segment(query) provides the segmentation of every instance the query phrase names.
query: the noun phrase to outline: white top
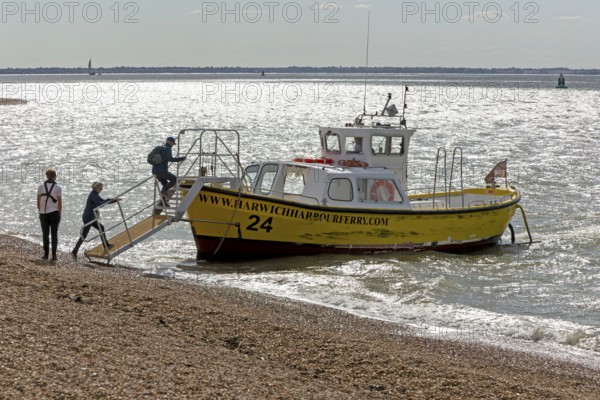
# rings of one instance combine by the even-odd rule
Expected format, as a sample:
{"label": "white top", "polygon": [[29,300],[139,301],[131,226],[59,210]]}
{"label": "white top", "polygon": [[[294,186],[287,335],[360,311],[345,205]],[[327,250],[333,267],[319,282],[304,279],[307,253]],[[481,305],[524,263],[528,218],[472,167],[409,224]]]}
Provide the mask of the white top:
{"label": "white top", "polygon": [[[56,204],[50,197],[43,195],[45,196],[40,197],[40,205],[39,214],[47,214],[58,211],[58,197],[62,197],[62,188],[57,184],[52,185],[52,183],[42,183],[38,188],[37,192],[39,196],[46,193],[46,190],[50,191],[51,196],[57,200]],[[50,190],[51,186],[52,190]]]}

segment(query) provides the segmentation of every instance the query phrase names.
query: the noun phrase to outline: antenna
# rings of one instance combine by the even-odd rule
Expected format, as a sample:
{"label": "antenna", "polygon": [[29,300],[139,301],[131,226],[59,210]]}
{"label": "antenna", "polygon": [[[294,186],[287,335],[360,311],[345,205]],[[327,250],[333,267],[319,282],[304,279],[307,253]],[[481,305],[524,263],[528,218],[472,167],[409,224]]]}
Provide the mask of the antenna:
{"label": "antenna", "polygon": [[366,55],[365,72],[365,79],[364,98],[363,115],[367,114],[366,113],[366,108],[367,86],[368,69],[369,51],[369,45],[370,23],[370,9],[368,12],[367,33]]}
{"label": "antenna", "polygon": [[403,95],[403,110],[402,115],[400,121],[400,125],[406,127],[405,110],[406,112],[407,106],[407,102],[406,100],[409,89],[408,85],[405,85],[405,89]]}

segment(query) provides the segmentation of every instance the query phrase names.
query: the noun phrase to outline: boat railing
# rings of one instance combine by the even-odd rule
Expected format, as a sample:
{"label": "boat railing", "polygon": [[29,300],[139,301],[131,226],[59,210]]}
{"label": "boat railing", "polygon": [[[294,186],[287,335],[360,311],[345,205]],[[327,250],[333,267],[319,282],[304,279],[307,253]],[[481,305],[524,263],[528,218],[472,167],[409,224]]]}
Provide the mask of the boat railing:
{"label": "boat railing", "polygon": [[468,205],[469,208],[474,207],[479,207],[484,206],[487,204],[482,200],[473,200],[469,202]]}
{"label": "boat railing", "polygon": [[437,182],[440,168],[440,157],[443,157],[443,180],[444,184],[443,191],[443,195],[445,198],[446,208],[450,207],[450,200],[452,189],[452,183],[457,154],[459,155],[460,188],[462,208],[464,208],[464,197],[463,174],[463,166],[462,148],[458,147],[454,147],[450,169],[450,176],[448,181],[447,151],[446,151],[445,147],[440,147],[437,152],[434,176],[434,181],[432,195],[432,207],[435,207],[436,196],[438,196],[437,190],[438,188]]}
{"label": "boat railing", "polygon": [[436,206],[435,205],[436,191],[437,187],[438,171],[440,156],[441,154],[443,157],[444,179],[444,191],[446,191],[447,183],[446,179],[447,153],[445,147],[440,147],[437,152],[434,176],[434,180],[432,198],[432,207]]}
{"label": "boat railing", "polygon": [[442,209],[446,209],[446,203],[442,201],[437,201],[433,204],[429,201],[411,201],[411,207],[414,209],[426,209],[430,210],[431,209],[437,210]]}
{"label": "boat railing", "polygon": [[[184,174],[190,174],[196,166],[198,175],[221,175],[226,174],[237,178],[241,178],[241,166],[239,158],[240,136],[238,130],[222,129],[186,129],[179,132],[178,137],[181,143],[181,139],[185,134],[194,133],[198,134],[192,140],[187,151],[181,152],[178,146],[178,157],[184,156],[188,157],[193,156]],[[177,168],[179,172],[183,168]]]}
{"label": "boat railing", "polygon": [[450,176],[447,193],[452,192],[452,182],[454,169],[457,153],[458,152],[460,159],[459,167],[460,177],[460,189],[462,204],[462,208],[464,208],[464,197],[463,174],[463,155],[461,147],[455,147],[453,151],[451,167],[450,172]]}
{"label": "boat railing", "polygon": [[[228,178],[236,182],[241,182],[242,168],[239,157],[240,137],[238,130],[224,129],[211,129],[199,128],[197,129],[185,129],[180,131],[178,135],[178,143],[177,157],[187,157],[186,161],[181,163],[177,163],[176,174],[178,176],[177,185],[175,191],[179,191],[179,186],[186,178],[191,179],[194,177],[211,177]],[[187,150],[183,152],[180,151],[182,139],[188,135],[195,134]]]}
{"label": "boat railing", "polygon": [[[433,192],[433,188],[431,187],[411,187],[406,190],[407,195],[411,196],[422,195],[428,196],[432,194]],[[409,194],[412,193],[414,194]]]}
{"label": "boat railing", "polygon": [[[489,200],[481,199],[476,199],[468,201],[468,203],[465,207],[465,194],[462,190],[449,193],[444,193],[444,196],[438,197],[432,204],[433,193],[422,191],[418,193],[418,197],[413,194],[409,201],[414,209],[458,209],[482,207],[490,205],[502,204],[513,200],[519,195],[515,192],[499,197],[491,195]],[[459,196],[461,200],[461,205],[459,208],[453,204]],[[410,189],[414,191],[416,189]]]}

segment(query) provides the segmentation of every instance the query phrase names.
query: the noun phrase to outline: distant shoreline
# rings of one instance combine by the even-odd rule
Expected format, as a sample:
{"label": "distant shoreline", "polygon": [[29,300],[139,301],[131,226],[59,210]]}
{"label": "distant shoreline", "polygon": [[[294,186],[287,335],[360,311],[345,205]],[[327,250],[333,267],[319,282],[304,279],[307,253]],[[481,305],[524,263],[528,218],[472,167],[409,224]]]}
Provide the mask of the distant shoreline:
{"label": "distant shoreline", "polygon": [[[291,67],[271,68],[249,67],[122,67],[95,68],[94,73],[99,74],[145,74],[168,73],[176,74],[203,73],[246,73],[257,74],[296,73],[329,73],[352,74],[365,74],[365,67]],[[561,67],[549,68],[466,68],[458,67],[454,68],[440,67],[368,67],[368,73],[419,73],[472,74],[511,74],[516,75],[539,74],[556,75],[561,74],[594,75],[600,75],[600,69],[573,69]],[[89,69],[83,68],[43,67],[45,68],[10,68],[0,69],[0,75],[54,74],[58,75],[65,74],[76,74],[89,75]]]}

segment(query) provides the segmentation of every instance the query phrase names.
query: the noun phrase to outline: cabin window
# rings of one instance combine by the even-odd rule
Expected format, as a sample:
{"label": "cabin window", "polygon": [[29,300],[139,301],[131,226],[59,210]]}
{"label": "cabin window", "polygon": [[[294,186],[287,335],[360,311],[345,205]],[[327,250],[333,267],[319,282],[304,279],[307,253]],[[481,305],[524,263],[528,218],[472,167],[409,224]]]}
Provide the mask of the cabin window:
{"label": "cabin window", "polygon": [[388,156],[391,155],[398,156],[404,154],[403,136],[384,136],[374,135],[371,142],[372,152],[375,155],[384,155]]}
{"label": "cabin window", "polygon": [[346,140],[346,153],[362,154],[363,150],[363,138],[361,137],[347,137]]}
{"label": "cabin window", "polygon": [[305,185],[305,181],[304,174],[307,168],[289,165],[284,168],[286,168],[285,180],[283,189],[285,194],[289,194],[302,195]]}
{"label": "cabin window", "polygon": [[256,187],[255,193],[259,193],[261,194],[268,195],[271,190],[277,174],[278,169],[278,165],[274,164],[265,164],[262,168]]}
{"label": "cabin window", "polygon": [[335,153],[339,154],[341,146],[340,145],[340,139],[338,134],[328,131],[325,136],[325,148],[327,152],[331,153]]}
{"label": "cabin window", "polygon": [[345,178],[335,178],[331,180],[329,187],[328,195],[331,200],[344,201],[353,201],[353,195],[352,184],[350,180]]}
{"label": "cabin window", "polygon": [[243,181],[245,185],[250,188],[253,188],[256,181],[256,178],[258,174],[259,169],[259,165],[250,165],[245,169],[243,177]]}
{"label": "cabin window", "polygon": [[359,197],[359,200],[365,202],[401,203],[403,200],[399,192],[393,179],[360,179],[357,181]]}
{"label": "cabin window", "polygon": [[390,155],[402,155],[404,152],[403,141],[403,137],[401,136],[394,136],[389,138],[390,140]]}

